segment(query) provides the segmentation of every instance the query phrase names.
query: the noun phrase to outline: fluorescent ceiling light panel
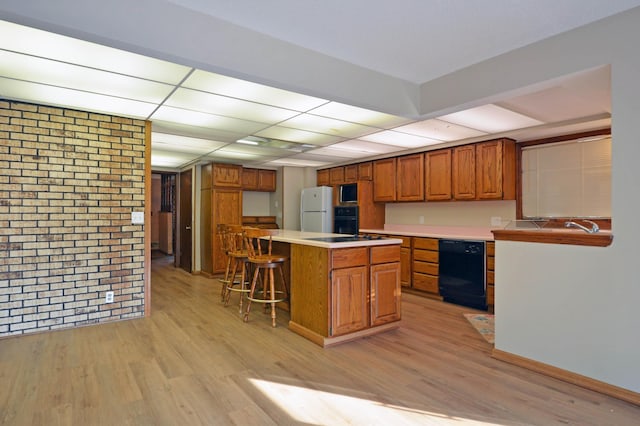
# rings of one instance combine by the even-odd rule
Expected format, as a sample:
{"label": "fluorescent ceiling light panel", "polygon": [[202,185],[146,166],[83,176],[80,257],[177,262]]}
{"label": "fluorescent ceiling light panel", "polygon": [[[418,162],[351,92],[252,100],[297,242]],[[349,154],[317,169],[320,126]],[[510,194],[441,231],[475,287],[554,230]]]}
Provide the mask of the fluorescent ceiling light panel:
{"label": "fluorescent ceiling light panel", "polygon": [[76,39],[3,21],[0,21],[0,49],[4,49],[94,68],[123,74],[170,84],[177,84],[187,75],[191,68],[176,64]]}
{"label": "fluorescent ceiling light panel", "polygon": [[161,106],[151,117],[152,120],[158,120],[209,128],[244,134],[250,134],[258,131],[264,128],[265,124],[259,123],[211,114],[167,106]]}
{"label": "fluorescent ceiling light panel", "polygon": [[334,149],[332,145],[328,147],[323,147],[315,149],[306,153],[312,155],[319,155],[329,157],[336,157],[333,162],[343,161],[341,160],[347,161],[356,158],[361,158],[373,155],[371,152],[351,151],[347,151],[343,149]]}
{"label": "fluorescent ceiling light panel", "polygon": [[329,101],[326,100],[304,95],[259,84],[200,70],[196,70],[181,86],[190,88],[251,101],[302,112],[308,111]]}
{"label": "fluorescent ceiling light panel", "polygon": [[312,132],[304,130],[290,128],[279,126],[272,126],[255,133],[256,136],[302,143],[317,145],[326,145],[343,140],[345,139],[341,137]]}
{"label": "fluorescent ceiling light panel", "polygon": [[259,155],[273,156],[286,155],[288,151],[282,149],[260,146],[255,146],[243,144],[234,143],[226,146],[217,151],[227,152],[232,151],[232,152],[247,153]]}
{"label": "fluorescent ceiling light panel", "polygon": [[279,166],[306,167],[320,167],[325,166],[331,164],[331,161],[314,161],[298,159],[295,159],[291,157],[287,157],[263,163],[266,165]]}
{"label": "fluorescent ceiling light panel", "polygon": [[180,88],[170,96],[165,103],[165,105],[213,114],[269,124],[274,124],[296,116],[300,112],[265,105],[233,98],[213,94],[195,90]]}
{"label": "fluorescent ceiling light panel", "polygon": [[147,102],[156,103],[161,103],[172,90],[174,86],[89,68],[64,63],[0,50],[0,72],[2,76],[20,80],[79,90]]}
{"label": "fluorescent ceiling light panel", "polygon": [[391,128],[413,121],[405,118],[357,107],[335,102],[330,102],[311,111],[312,114],[366,125],[381,128]]}
{"label": "fluorescent ceiling light panel", "polygon": [[321,133],[348,138],[356,138],[364,134],[371,133],[379,129],[371,127],[330,118],[307,114],[302,114],[279,124],[282,126],[305,130],[312,132]]}
{"label": "fluorescent ceiling light panel", "polygon": [[442,143],[442,141],[404,133],[398,132],[391,130],[387,130],[360,137],[359,139],[371,142],[408,148],[415,148]]}
{"label": "fluorescent ceiling light panel", "polygon": [[446,142],[486,135],[488,133],[436,119],[431,119],[422,121],[399,127],[393,129],[396,131],[432,139]]}
{"label": "fluorescent ceiling light panel", "polygon": [[342,142],[331,145],[330,148],[339,150],[343,150],[349,152],[365,152],[371,155],[389,153],[393,152],[398,151],[398,147],[376,143],[359,140],[350,140],[348,141]]}
{"label": "fluorescent ceiling light panel", "polygon": [[134,117],[144,119],[155,109],[156,105],[143,102],[74,90],[33,83],[18,81],[0,77],[0,91],[3,97],[35,103],[109,114],[119,116]]}
{"label": "fluorescent ceiling light panel", "polygon": [[151,155],[151,167],[171,167],[176,168],[186,164],[198,158],[200,156],[186,153],[178,153],[174,151],[165,151],[157,149],[153,149]]}
{"label": "fluorescent ceiling light panel", "polygon": [[158,149],[168,151],[185,152],[197,154],[206,154],[211,152],[226,145],[226,142],[211,141],[211,140],[183,136],[163,133],[152,132],[151,141],[152,150]]}
{"label": "fluorescent ceiling light panel", "polygon": [[262,154],[243,151],[228,147],[224,147],[207,156],[207,158],[211,158],[213,160],[220,158],[226,159],[243,160],[249,160],[260,159],[264,157]]}
{"label": "fluorescent ceiling light panel", "polygon": [[438,120],[440,120],[489,133],[498,133],[516,129],[520,129],[545,124],[540,121],[527,116],[493,104],[489,104],[438,117]]}

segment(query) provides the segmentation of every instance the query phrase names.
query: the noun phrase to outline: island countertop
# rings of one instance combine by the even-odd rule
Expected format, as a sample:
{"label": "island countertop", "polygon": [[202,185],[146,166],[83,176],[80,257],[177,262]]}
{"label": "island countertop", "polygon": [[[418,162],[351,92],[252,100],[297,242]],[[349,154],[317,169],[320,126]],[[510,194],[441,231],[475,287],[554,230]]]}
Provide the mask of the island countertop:
{"label": "island countertop", "polygon": [[[395,244],[401,244],[403,240],[395,238],[376,238],[330,233],[307,232],[292,230],[281,229],[279,230],[272,230],[272,237],[273,241],[327,248],[342,248],[386,245]],[[346,241],[337,242],[325,241],[329,238],[344,238]]]}

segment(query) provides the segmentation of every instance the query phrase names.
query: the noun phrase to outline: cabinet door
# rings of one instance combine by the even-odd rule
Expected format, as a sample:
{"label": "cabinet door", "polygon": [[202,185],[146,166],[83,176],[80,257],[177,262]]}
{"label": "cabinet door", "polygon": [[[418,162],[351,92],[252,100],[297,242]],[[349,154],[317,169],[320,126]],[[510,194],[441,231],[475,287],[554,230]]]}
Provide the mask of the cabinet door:
{"label": "cabinet door", "polygon": [[318,170],[317,173],[317,186],[330,186],[329,175],[329,169],[324,169],[322,170]]}
{"label": "cabinet door", "polygon": [[373,169],[372,162],[366,162],[364,163],[359,163],[358,166],[358,180],[369,180],[369,181],[373,179]]}
{"label": "cabinet door", "polygon": [[398,320],[401,318],[401,301],[400,272],[400,262],[381,264],[371,266],[370,312],[371,318],[371,325],[375,326]]}
{"label": "cabinet door", "polygon": [[329,170],[329,176],[330,184],[332,185],[336,185],[344,183],[345,179],[344,171],[345,171],[344,167],[335,167],[330,169]]}
{"label": "cabinet door", "polygon": [[425,172],[426,176],[425,187],[425,197],[427,201],[446,200],[452,199],[452,187],[451,150],[448,149],[426,152],[425,161]]}
{"label": "cabinet door", "polygon": [[336,336],[352,332],[367,328],[369,323],[368,314],[368,275],[366,266],[355,267],[340,269],[334,269],[332,272],[331,287],[331,305],[332,307],[330,336]]}
{"label": "cabinet door", "polygon": [[411,263],[411,249],[409,248],[402,247],[400,251],[400,264],[401,268],[400,273],[400,279],[402,287],[411,287],[411,276],[412,272]]}
{"label": "cabinet door", "polygon": [[358,178],[358,165],[356,164],[351,164],[353,165],[348,165],[344,167],[344,177],[345,183],[353,183],[357,182]]}
{"label": "cabinet door", "polygon": [[258,169],[243,168],[242,175],[242,189],[248,191],[258,191]]}
{"label": "cabinet door", "polygon": [[242,188],[242,166],[238,165],[217,163],[213,165],[213,187]]}
{"label": "cabinet door", "polygon": [[502,141],[492,141],[476,144],[476,150],[477,172],[476,176],[477,188],[477,195],[479,199],[502,199],[503,194],[502,187]]}
{"label": "cabinet door", "polygon": [[388,159],[378,160],[373,163],[374,181],[373,202],[387,202],[396,200],[396,158],[390,158]]}
{"label": "cabinet door", "polygon": [[417,154],[399,157],[397,159],[396,179],[397,185],[396,201],[424,201],[424,154]]}
{"label": "cabinet door", "polygon": [[453,188],[454,198],[460,200],[472,200],[476,198],[476,164],[475,145],[467,145],[453,148],[452,174],[453,172]]}
{"label": "cabinet door", "polygon": [[213,189],[212,192],[212,204],[211,208],[212,212],[212,228],[211,232],[215,234],[211,238],[213,249],[213,273],[224,272],[226,265],[226,258],[222,250],[221,242],[215,235],[218,224],[234,224],[238,225],[242,223],[242,190]]}
{"label": "cabinet door", "polygon": [[276,171],[274,170],[263,169],[259,169],[258,174],[258,190],[268,192],[276,192]]}

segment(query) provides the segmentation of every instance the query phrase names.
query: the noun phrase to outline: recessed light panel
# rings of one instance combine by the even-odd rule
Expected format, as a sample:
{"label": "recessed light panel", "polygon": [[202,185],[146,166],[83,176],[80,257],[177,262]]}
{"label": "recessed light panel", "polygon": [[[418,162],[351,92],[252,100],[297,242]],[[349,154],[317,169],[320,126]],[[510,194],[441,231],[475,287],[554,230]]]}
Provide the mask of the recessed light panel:
{"label": "recessed light panel", "polygon": [[221,142],[204,139],[189,137],[164,133],[152,132],[151,141],[152,149],[158,149],[166,151],[186,152],[203,155],[227,145],[227,142]]}
{"label": "recessed light panel", "polygon": [[519,113],[492,104],[488,104],[444,116],[438,117],[438,119],[447,122],[482,131],[488,133],[497,133],[540,125],[545,123],[540,121]]}
{"label": "recessed light panel", "polygon": [[337,157],[333,162],[346,161],[355,158],[361,158],[373,155],[371,152],[353,151],[348,151],[341,149],[334,148],[332,146],[315,149],[305,154],[318,155],[330,157]]}
{"label": "recessed light panel", "polygon": [[81,91],[45,85],[14,80],[0,77],[0,93],[6,98],[47,105],[57,106],[87,111],[104,113],[114,115],[141,118],[146,118],[153,111],[156,106],[149,103]]}
{"label": "recessed light panel", "polygon": [[165,103],[165,105],[186,109],[195,110],[202,112],[257,122],[270,124],[274,124],[298,115],[300,112],[265,105],[229,97],[217,95],[195,90],[180,88],[173,93]]}
{"label": "recessed light panel", "polygon": [[302,167],[315,167],[313,168],[322,167],[331,164],[331,161],[314,161],[310,160],[296,159],[292,157],[287,157],[274,160],[264,163],[266,165],[279,166]]}
{"label": "recessed light panel", "polygon": [[379,128],[390,128],[408,123],[412,120],[388,114],[335,102],[330,102],[311,111],[312,114],[362,124]]}
{"label": "recessed light panel", "polygon": [[227,131],[247,134],[251,134],[264,128],[266,124],[244,120],[189,110],[167,106],[161,106],[157,111],[153,113],[151,119],[186,124],[194,126],[204,127]]}
{"label": "recessed light panel", "polygon": [[0,49],[8,50],[94,68],[176,85],[187,75],[191,68],[168,62],[72,38],[3,21],[0,21]]}
{"label": "recessed light panel", "polygon": [[226,96],[238,98],[297,111],[304,112],[328,102],[326,100],[296,93],[238,79],[196,69],[182,85],[184,87],[195,89]]}
{"label": "recessed light panel", "polygon": [[173,151],[165,151],[158,149],[153,149],[151,155],[151,167],[165,167],[178,168],[198,158],[199,156],[195,154],[184,153],[180,153]]}
{"label": "recessed light panel", "polygon": [[279,126],[272,126],[255,133],[256,136],[264,137],[316,145],[326,145],[344,140],[342,137],[318,133],[297,129],[290,128]]}
{"label": "recessed light panel", "polygon": [[394,152],[399,150],[397,146],[393,146],[370,142],[359,140],[351,140],[331,145],[330,148],[339,150],[343,150],[349,152],[354,152],[352,151],[369,153],[369,155],[381,154]]}
{"label": "recessed light panel", "polygon": [[162,102],[173,89],[173,86],[137,78],[70,64],[0,50],[0,60],[2,76],[30,82],[34,82],[71,89],[79,90],[147,102],[156,103]]}
{"label": "recessed light panel", "polygon": [[382,144],[397,146],[408,148],[415,148],[437,144],[442,143],[442,141],[428,138],[395,131],[391,130],[387,130],[360,137],[359,139]]}
{"label": "recessed light panel", "polygon": [[302,114],[280,124],[280,126],[304,130],[312,132],[321,133],[348,138],[356,138],[364,134],[371,133],[379,129],[371,127],[330,118],[307,114]]}
{"label": "recessed light panel", "polygon": [[441,141],[447,142],[460,140],[468,138],[486,135],[488,133],[436,119],[431,119],[422,121],[399,127],[394,129],[396,131]]}

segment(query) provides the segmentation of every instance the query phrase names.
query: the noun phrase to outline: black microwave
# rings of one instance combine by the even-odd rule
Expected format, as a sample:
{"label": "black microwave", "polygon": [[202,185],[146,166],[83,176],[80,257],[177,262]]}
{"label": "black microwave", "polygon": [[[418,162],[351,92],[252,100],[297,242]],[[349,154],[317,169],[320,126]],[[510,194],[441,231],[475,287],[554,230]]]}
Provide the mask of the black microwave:
{"label": "black microwave", "polygon": [[340,185],[339,190],[339,203],[358,203],[357,183],[353,183],[351,184],[346,184]]}

